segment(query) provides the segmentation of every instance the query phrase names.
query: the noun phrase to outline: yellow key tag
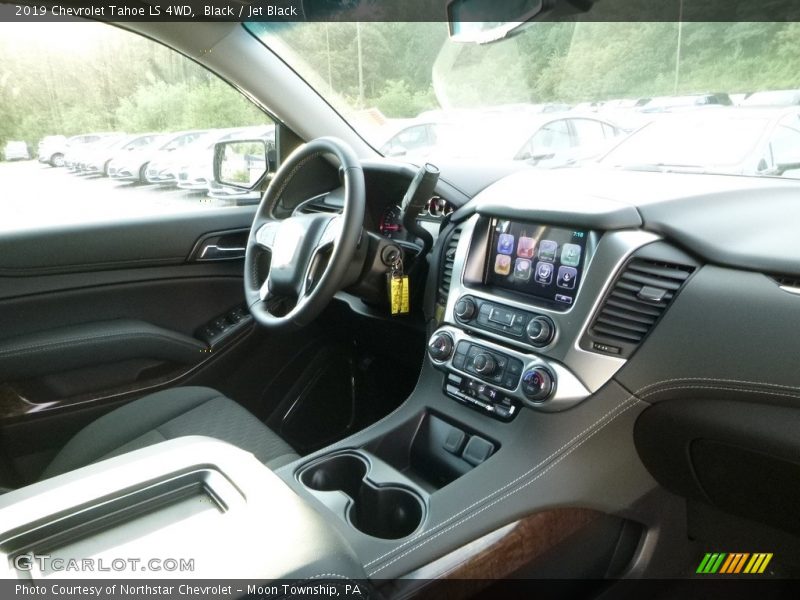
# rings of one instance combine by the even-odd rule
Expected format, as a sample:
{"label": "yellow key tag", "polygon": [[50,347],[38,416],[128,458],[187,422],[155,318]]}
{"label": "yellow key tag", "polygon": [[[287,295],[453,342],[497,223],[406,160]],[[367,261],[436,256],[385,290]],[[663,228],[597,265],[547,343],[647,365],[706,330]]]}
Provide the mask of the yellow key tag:
{"label": "yellow key tag", "polygon": [[401,280],[402,282],[402,289],[400,307],[400,314],[406,314],[410,312],[410,304],[409,297],[410,289],[409,280],[408,276],[402,276]]}
{"label": "yellow key tag", "polygon": [[409,280],[407,276],[389,276],[389,294],[391,306],[391,314],[395,315],[400,314],[406,314],[410,311],[409,292]]}

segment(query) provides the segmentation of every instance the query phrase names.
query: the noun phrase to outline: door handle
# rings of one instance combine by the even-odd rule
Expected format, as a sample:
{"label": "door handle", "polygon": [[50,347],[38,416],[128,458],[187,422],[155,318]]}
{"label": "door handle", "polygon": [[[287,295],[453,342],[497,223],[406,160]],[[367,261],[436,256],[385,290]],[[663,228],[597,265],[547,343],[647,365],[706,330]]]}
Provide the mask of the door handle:
{"label": "door handle", "polygon": [[245,257],[245,247],[228,247],[211,243],[203,245],[197,259],[199,261],[221,260],[238,259]]}
{"label": "door handle", "polygon": [[241,260],[245,255],[249,229],[240,229],[231,231],[209,233],[202,236],[195,245],[189,256],[189,262],[195,262],[231,260]]}

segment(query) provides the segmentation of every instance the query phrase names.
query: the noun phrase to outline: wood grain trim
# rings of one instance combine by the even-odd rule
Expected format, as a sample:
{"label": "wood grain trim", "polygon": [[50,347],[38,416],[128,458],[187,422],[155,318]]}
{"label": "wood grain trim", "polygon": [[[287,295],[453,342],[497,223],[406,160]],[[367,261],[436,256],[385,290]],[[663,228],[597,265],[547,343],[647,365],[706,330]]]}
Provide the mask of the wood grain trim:
{"label": "wood grain trim", "polygon": [[582,508],[557,508],[536,513],[498,529],[412,572],[380,589],[390,598],[445,598],[449,600],[471,597],[496,580],[506,578],[535,560],[564,540],[601,516],[600,512]]}

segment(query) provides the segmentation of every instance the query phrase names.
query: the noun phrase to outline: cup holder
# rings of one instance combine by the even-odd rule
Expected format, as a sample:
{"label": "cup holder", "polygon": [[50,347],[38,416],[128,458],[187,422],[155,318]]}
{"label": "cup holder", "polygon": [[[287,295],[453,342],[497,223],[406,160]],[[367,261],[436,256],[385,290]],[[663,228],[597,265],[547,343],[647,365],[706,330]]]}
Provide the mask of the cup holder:
{"label": "cup holder", "polygon": [[347,495],[352,500],[346,510],[346,517],[355,528],[368,535],[384,539],[398,539],[408,536],[418,528],[423,518],[423,503],[417,494],[406,488],[396,485],[375,485],[366,478],[370,466],[364,458],[353,454],[340,454],[323,460],[308,467],[300,473],[300,482],[310,489],[323,492],[340,491]]}

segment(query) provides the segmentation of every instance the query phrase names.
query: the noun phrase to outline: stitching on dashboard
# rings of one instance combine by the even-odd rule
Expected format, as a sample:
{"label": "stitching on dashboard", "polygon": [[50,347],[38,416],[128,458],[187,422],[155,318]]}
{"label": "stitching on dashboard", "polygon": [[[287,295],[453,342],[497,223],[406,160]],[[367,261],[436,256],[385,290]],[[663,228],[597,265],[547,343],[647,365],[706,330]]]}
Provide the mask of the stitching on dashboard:
{"label": "stitching on dashboard", "polygon": [[[524,473],[450,517],[433,528],[422,532],[416,536],[366,564],[365,567],[372,565],[408,545],[433,532],[469,511],[486,500],[497,494],[502,492],[533,473],[548,463],[560,453],[585,437],[590,437],[614,419],[639,401],[633,393],[622,402],[616,405],[587,427]],[[602,421],[608,421],[599,426]],[[618,410],[618,414],[612,415]]]}
{"label": "stitching on dashboard", "polygon": [[[800,391],[800,387],[741,380],[694,377],[692,378],[672,378],[652,383],[639,389],[624,401],[606,413],[591,425],[575,436],[528,471],[432,528],[427,530],[369,562],[364,565],[368,567],[397,552],[410,544],[419,541],[416,545],[400,555],[385,563],[368,575],[371,576],[455,527],[534,482],[612,421],[640,401],[658,393],[679,389],[705,389],[729,391],[736,391],[794,398],[800,398],[800,394],[793,394],[776,391],[705,385],[690,385],[663,387],[657,387],[669,383],[697,381],[710,383],[716,381],[724,383],[753,385],[779,389]],[[508,488],[540,468],[573,443],[575,444],[534,477],[517,488],[475,511],[467,515],[456,523],[441,531],[439,529],[486,500]],[[619,410],[618,414],[608,419],[610,414]],[[607,422],[597,427],[603,420],[608,418]],[[646,389],[650,392],[640,396]],[[433,533],[432,537],[425,537]]]}
{"label": "stitching on dashboard", "polygon": [[[609,418],[606,422],[586,435],[573,446],[554,460],[545,468],[534,476],[517,487],[497,498],[479,509],[468,514],[455,523],[440,531],[434,535],[423,540],[418,544],[369,573],[370,577],[417,550],[426,544],[502,501],[532,484],[545,475],[557,465],[618,417],[637,404],[639,400],[633,395],[612,410],[620,409],[618,413]],[[478,502],[479,503],[508,487],[506,485]],[[449,522],[452,518],[444,522],[440,526]],[[593,425],[598,425],[598,421]]]}
{"label": "stitching on dashboard", "polygon": [[762,382],[721,378],[695,377],[688,377],[686,378],[674,378],[662,380],[647,385],[636,391],[634,395],[638,395],[645,391],[663,384],[679,382],[688,382],[692,381],[705,382],[715,382],[735,384],[744,384],[769,388],[800,391],[800,386],[792,386]]}
{"label": "stitching on dashboard", "polygon": [[771,391],[756,389],[749,389],[738,387],[702,386],[698,385],[685,385],[683,386],[674,386],[653,390],[641,396],[642,400],[650,396],[663,392],[682,389],[703,390],[734,391],[748,393],[755,393],[764,395],[785,397],[796,398],[800,398],[800,394],[791,394],[783,392]]}

